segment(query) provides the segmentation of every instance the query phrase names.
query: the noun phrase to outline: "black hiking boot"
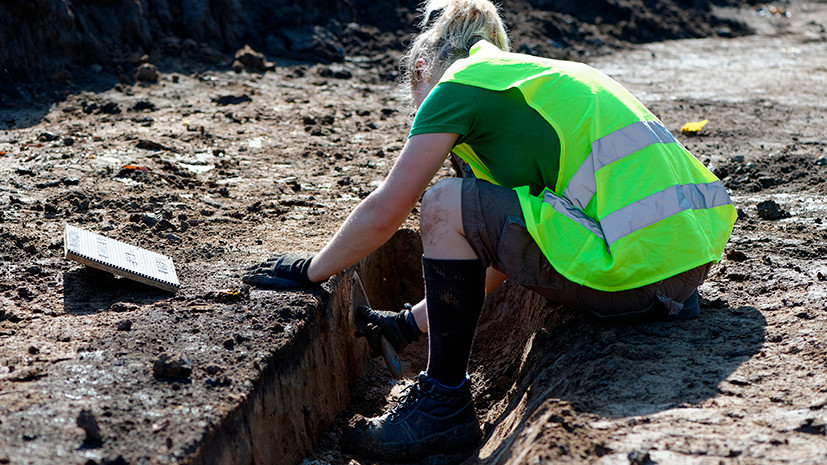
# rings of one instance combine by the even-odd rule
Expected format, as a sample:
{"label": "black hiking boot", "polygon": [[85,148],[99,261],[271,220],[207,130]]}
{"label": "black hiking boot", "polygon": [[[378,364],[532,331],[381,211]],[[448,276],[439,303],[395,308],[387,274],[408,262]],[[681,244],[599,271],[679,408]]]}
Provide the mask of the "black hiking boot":
{"label": "black hiking boot", "polygon": [[408,324],[406,320],[406,312],[410,310],[410,305],[406,305],[406,309],[399,312],[376,310],[364,305],[357,307],[355,315],[356,325],[359,330],[357,336],[365,336],[372,350],[378,354],[382,354],[380,334],[384,336],[394,349],[398,352],[402,351],[408,344],[419,340],[419,335]]}
{"label": "black hiking boot", "polygon": [[342,447],[365,457],[384,460],[414,460],[433,455],[456,456],[465,457],[477,447],[482,437],[470,390],[470,381],[467,377],[460,387],[448,388],[431,379],[423,371],[397,405],[380,417],[360,420],[352,427],[346,429],[342,437]]}

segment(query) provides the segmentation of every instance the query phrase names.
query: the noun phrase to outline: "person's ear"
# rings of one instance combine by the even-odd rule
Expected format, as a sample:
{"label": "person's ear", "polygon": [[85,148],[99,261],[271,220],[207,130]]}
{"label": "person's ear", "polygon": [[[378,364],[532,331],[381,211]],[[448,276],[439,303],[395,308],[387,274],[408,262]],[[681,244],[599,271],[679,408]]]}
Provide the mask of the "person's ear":
{"label": "person's ear", "polygon": [[426,70],[427,62],[422,58],[418,58],[415,63],[415,75],[417,82],[426,80]]}

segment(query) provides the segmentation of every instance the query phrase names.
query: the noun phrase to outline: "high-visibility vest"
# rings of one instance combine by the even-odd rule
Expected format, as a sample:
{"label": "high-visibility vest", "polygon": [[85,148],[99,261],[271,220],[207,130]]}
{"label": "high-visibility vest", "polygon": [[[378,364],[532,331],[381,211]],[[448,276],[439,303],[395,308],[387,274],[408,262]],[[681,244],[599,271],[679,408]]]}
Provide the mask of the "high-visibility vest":
{"label": "high-visibility vest", "polygon": [[[549,188],[539,195],[530,195],[528,186],[515,187],[528,231],[554,268],[569,280],[598,290],[619,291],[651,284],[704,264],[718,261],[729,238],[737,215],[724,185],[673,137],[659,120],[622,86],[604,74],[582,63],[546,59],[502,51],[492,44],[481,40],[472,49],[469,57],[456,62],[446,70],[440,81],[470,85],[495,91],[519,88],[528,105],[539,113],[556,131],[560,140],[559,176],[553,190]],[[467,143],[454,147],[454,152],[469,164],[477,177],[498,184],[495,178]]]}

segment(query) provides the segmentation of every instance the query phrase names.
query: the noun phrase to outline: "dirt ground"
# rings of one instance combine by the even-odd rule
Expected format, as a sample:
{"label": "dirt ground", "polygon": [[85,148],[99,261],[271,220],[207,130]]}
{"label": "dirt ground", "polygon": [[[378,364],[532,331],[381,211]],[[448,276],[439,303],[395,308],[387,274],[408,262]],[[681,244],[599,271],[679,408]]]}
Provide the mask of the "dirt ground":
{"label": "dirt ground", "polygon": [[[276,292],[245,289],[238,278],[243,269],[279,251],[314,251],[322,246],[356,203],[378,185],[400,151],[411,119],[397,85],[387,79],[393,50],[377,61],[356,55],[340,63],[313,64],[282,60],[272,71],[236,73],[224,66],[188,73],[161,65],[158,83],[127,81],[22,104],[0,101],[0,177],[0,418],[0,463],[230,463],[244,451],[204,455],[219,428],[226,434],[228,416],[255,395],[266,372],[284,364],[322,308],[337,299],[341,277],[314,292]],[[740,212],[726,255],[701,288],[702,317],[688,322],[602,325],[506,284],[489,296],[477,336],[470,369],[487,439],[469,463],[719,464],[824,463],[827,459],[827,227],[823,222],[827,184],[827,2],[801,1],[713,11],[729,28],[713,37],[636,44],[611,40],[613,28],[594,28],[594,46],[543,43],[524,21],[545,17],[541,9],[510,13],[514,32],[532,39],[514,41],[527,51],[566,50],[618,79],[649,106],[693,153],[723,179]],[[313,420],[322,434],[301,443],[302,456],[271,457],[270,464],[304,460],[307,465],[372,463],[342,452],[337,442],[343,426],[357,415],[377,415],[424,364],[424,340],[406,352],[407,381],[393,382],[375,358],[348,395],[348,382],[307,398],[346,407],[340,415]],[[62,230],[66,222],[172,256],[183,287],[174,295],[89,269],[63,258]],[[191,372],[152,370],[163,353],[188,359]],[[419,288],[408,285],[379,298],[387,307],[416,299]],[[416,257],[414,214],[398,247]],[[305,399],[289,420],[308,423],[317,404]],[[684,122],[710,120],[698,136],[679,135]],[[756,33],[741,36],[740,24],[747,24]],[[567,24],[548,19],[546,29]],[[453,174],[447,163],[439,177]]]}

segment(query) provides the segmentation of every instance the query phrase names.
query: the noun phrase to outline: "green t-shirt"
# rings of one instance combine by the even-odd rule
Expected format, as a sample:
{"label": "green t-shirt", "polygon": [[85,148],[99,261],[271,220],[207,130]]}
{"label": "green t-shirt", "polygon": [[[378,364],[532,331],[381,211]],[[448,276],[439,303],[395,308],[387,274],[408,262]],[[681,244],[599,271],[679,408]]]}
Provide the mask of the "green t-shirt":
{"label": "green t-shirt", "polygon": [[456,144],[466,143],[471,147],[499,184],[511,188],[528,185],[532,194],[539,195],[545,188],[554,189],[559,171],[560,145],[559,137],[551,125],[538,113],[528,106],[519,90],[494,91],[457,83],[446,82],[438,85],[432,90],[417,112],[409,136],[427,133],[456,133],[460,135]]}

